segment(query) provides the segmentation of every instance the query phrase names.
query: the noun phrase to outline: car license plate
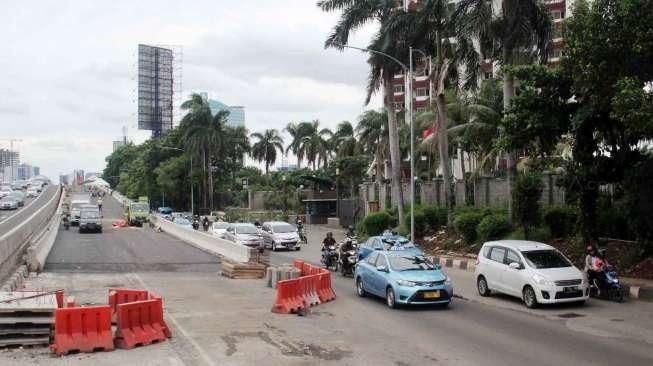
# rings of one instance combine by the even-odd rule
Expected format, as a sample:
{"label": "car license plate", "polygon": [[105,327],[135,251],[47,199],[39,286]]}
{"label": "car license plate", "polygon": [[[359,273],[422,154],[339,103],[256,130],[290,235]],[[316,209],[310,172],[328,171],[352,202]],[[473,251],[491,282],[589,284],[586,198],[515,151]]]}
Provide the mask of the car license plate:
{"label": "car license plate", "polygon": [[565,287],[563,288],[563,292],[571,293],[574,292],[578,291],[580,289],[576,286],[568,286],[570,287]]}
{"label": "car license plate", "polygon": [[438,290],[438,291],[423,292],[423,297],[426,299],[433,299],[440,298],[440,291]]}

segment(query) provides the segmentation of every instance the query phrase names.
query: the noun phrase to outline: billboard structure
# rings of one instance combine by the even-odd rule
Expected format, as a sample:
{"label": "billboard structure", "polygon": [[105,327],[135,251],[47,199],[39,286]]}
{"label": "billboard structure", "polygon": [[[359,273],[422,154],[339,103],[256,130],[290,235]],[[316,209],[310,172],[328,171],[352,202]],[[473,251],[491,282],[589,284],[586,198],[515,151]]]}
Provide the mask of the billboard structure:
{"label": "billboard structure", "polygon": [[139,44],[138,49],[138,128],[144,130],[152,130],[152,137],[159,137],[173,126],[174,107],[176,91],[175,82],[176,66],[175,53],[173,49],[169,48]]}

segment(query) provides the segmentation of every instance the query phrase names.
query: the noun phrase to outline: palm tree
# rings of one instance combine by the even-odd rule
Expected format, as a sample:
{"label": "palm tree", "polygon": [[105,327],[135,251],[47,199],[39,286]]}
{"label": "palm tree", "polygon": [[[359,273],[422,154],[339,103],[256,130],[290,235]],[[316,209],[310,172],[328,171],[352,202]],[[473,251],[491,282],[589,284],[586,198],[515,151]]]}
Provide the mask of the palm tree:
{"label": "palm tree", "polygon": [[[437,131],[446,131],[449,126],[445,95],[445,90],[449,87],[457,88],[462,85],[465,89],[470,89],[476,86],[479,59],[472,39],[462,34],[456,34],[452,17],[453,13],[448,0],[424,0],[417,11],[396,11],[381,28],[383,44],[388,44],[391,40],[403,45],[411,45],[433,55],[433,60],[428,74],[431,80],[431,108],[437,112],[437,117],[432,120]],[[447,133],[437,133],[441,168],[445,187],[445,202],[448,212],[448,223],[452,224],[454,202],[455,202]],[[408,52],[397,52],[396,55],[403,55]],[[455,43],[451,40],[455,33]],[[465,68],[458,68],[462,64]]]}
{"label": "palm tree", "polygon": [[333,132],[327,128],[320,129],[320,120],[315,120],[311,122],[307,122],[301,127],[303,136],[300,145],[300,151],[303,151],[309,164],[312,164],[314,171],[321,163],[326,166],[332,150],[329,141],[333,135]]}
{"label": "palm tree", "polygon": [[252,156],[259,162],[265,162],[265,170],[266,176],[269,172],[269,166],[274,164],[276,161],[278,149],[283,154],[283,140],[276,129],[267,129],[262,133],[254,133],[250,136],[259,140],[252,145]]}
{"label": "palm tree", "polygon": [[[371,54],[368,60],[370,67],[370,73],[366,103],[369,103],[371,95],[380,89],[383,83],[384,104],[388,114],[388,125],[389,143],[392,172],[393,201],[397,203],[399,221],[403,223],[404,212],[403,205],[403,193],[401,178],[399,139],[397,121],[393,98],[392,85],[393,75],[402,70],[399,66],[387,58],[377,54]],[[318,2],[318,6],[325,12],[341,11],[341,16],[325,43],[325,47],[333,47],[337,49],[342,49],[342,45],[346,45],[351,33],[372,21],[378,21],[382,27],[392,14],[398,10],[396,1],[392,0],[323,0]],[[385,38],[380,31],[369,48],[395,56],[399,54],[397,47],[397,39]],[[407,47],[402,48],[402,54],[407,54]]]}
{"label": "palm tree", "polygon": [[201,162],[203,182],[202,187],[203,206],[206,207],[209,199],[212,207],[213,200],[212,175],[207,173],[210,160],[213,152],[218,150],[221,145],[222,131],[228,112],[223,111],[213,116],[207,102],[198,94],[192,94],[190,99],[181,104],[181,109],[188,111],[181,121],[182,138],[187,151],[191,154],[198,156]]}
{"label": "palm tree", "polygon": [[[515,92],[515,84],[514,77],[507,66],[531,62],[536,59],[543,64],[547,60],[551,46],[552,21],[542,1],[538,0],[503,0],[499,3],[483,0],[461,0],[458,4],[454,17],[457,24],[457,32],[473,37],[479,40],[482,50],[486,57],[499,61],[503,66],[503,101],[504,113],[509,107]],[[507,177],[509,192],[508,205],[509,215],[512,219],[512,196],[515,171],[514,152],[507,152]]]}
{"label": "palm tree", "polygon": [[356,139],[354,135],[354,129],[350,122],[344,121],[338,125],[330,143],[333,149],[338,157],[344,157],[351,156],[355,155],[357,148],[357,143]]}
{"label": "palm tree", "polygon": [[229,162],[225,161],[225,165],[229,166],[228,170],[232,172],[232,180],[235,180],[235,175],[238,169],[243,166],[243,160],[245,155],[251,152],[251,148],[249,138],[249,134],[246,128],[241,126],[231,127],[226,125],[224,138],[225,146],[223,156],[229,158]]}
{"label": "palm tree", "polygon": [[304,152],[301,148],[301,143],[304,136],[303,132],[304,128],[303,122],[301,123],[289,122],[284,129],[284,130],[290,134],[291,138],[290,144],[286,147],[285,154],[292,152],[297,158],[298,168],[301,168],[301,163],[304,158]]}
{"label": "palm tree", "polygon": [[386,111],[380,112],[370,110],[363,113],[359,118],[356,130],[362,152],[373,156],[376,164],[376,180],[380,184],[384,170],[384,161],[389,157],[388,140],[389,136],[388,131],[388,120]]}

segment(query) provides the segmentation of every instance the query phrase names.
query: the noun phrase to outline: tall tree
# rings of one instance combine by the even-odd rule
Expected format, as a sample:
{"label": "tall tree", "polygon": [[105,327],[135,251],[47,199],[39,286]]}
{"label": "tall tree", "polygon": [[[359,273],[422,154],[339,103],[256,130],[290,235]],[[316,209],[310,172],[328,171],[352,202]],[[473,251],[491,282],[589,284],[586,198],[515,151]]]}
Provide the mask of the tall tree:
{"label": "tall tree", "polygon": [[[503,66],[503,94],[504,112],[507,111],[515,94],[515,80],[513,74],[507,66],[530,63],[534,60],[538,60],[542,63],[546,63],[551,47],[552,21],[542,1],[538,0],[503,0],[499,1],[476,0],[461,0],[458,4],[454,17],[457,24],[457,33],[466,35],[478,39],[481,46],[481,50],[485,57],[499,61]],[[508,206],[511,219],[513,207],[513,184],[516,170],[515,155],[514,151],[508,151],[507,156],[507,177],[509,193]]]}
{"label": "tall tree", "polygon": [[360,116],[355,130],[358,137],[362,152],[372,156],[376,166],[376,180],[378,184],[382,181],[384,172],[384,163],[388,158],[389,154],[388,143],[389,134],[388,133],[388,120],[386,111],[380,112],[372,110],[368,110]]}
{"label": "tall tree", "polygon": [[252,155],[257,161],[265,163],[265,170],[266,176],[269,172],[269,167],[276,162],[277,154],[277,149],[283,154],[283,140],[276,129],[267,129],[262,133],[255,133],[251,134],[252,138],[259,140],[252,145]]}
{"label": "tall tree", "polygon": [[[368,59],[370,66],[370,80],[368,84],[368,96],[365,101],[368,105],[371,95],[380,89],[382,85],[384,104],[388,114],[388,120],[389,148],[392,172],[393,201],[397,204],[399,221],[403,222],[404,211],[399,142],[399,137],[396,110],[393,99],[392,82],[393,76],[402,69],[393,61],[384,56],[372,53]],[[394,12],[398,11],[397,2],[393,0],[324,0],[317,3],[324,12],[341,11],[341,16],[325,43],[325,46],[340,49],[347,44],[351,33],[363,26],[374,21],[379,22],[382,26]],[[391,55],[397,55],[400,50],[397,50],[398,40],[385,37],[380,33],[378,33],[369,48]],[[405,54],[408,48],[404,47],[401,51]]]}
{"label": "tall tree", "polygon": [[302,124],[301,130],[303,135],[300,146],[300,150],[303,151],[309,164],[313,165],[313,170],[320,166],[320,162],[325,167],[331,154],[332,148],[329,142],[333,135],[333,132],[327,128],[320,128],[320,120],[315,120],[311,122]]}
{"label": "tall tree", "polygon": [[335,152],[338,157],[344,157],[351,156],[355,155],[357,148],[357,143],[356,139],[354,135],[354,129],[351,123],[347,121],[342,121],[337,127],[335,132],[334,132],[330,143],[332,148]]}

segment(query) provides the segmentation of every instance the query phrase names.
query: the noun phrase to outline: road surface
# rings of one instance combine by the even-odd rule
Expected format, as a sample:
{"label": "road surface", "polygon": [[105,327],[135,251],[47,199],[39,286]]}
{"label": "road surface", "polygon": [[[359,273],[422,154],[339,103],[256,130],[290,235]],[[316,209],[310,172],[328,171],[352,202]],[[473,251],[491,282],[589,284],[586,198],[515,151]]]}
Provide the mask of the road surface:
{"label": "road surface", "polygon": [[25,203],[23,207],[20,207],[16,210],[0,210],[0,235],[7,232],[41,207],[56,193],[57,185],[49,184],[38,197],[25,198]]}

